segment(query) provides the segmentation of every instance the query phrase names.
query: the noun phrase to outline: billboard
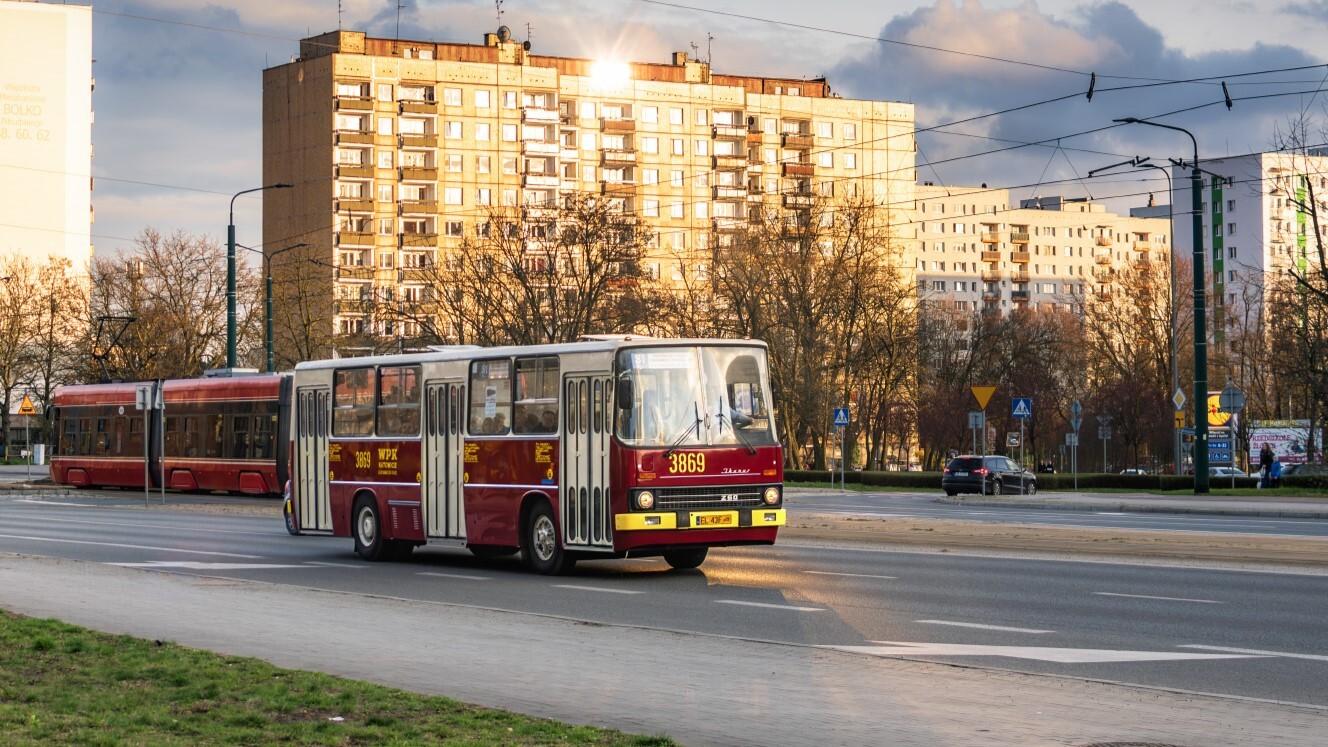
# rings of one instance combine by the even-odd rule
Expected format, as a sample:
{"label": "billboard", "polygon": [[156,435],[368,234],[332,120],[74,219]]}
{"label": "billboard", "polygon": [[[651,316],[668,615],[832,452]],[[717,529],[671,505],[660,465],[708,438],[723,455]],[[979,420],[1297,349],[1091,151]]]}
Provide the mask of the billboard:
{"label": "billboard", "polygon": [[1257,465],[1259,454],[1264,444],[1268,444],[1279,461],[1284,464],[1302,463],[1306,462],[1306,446],[1310,432],[1310,420],[1256,420],[1250,421],[1249,440],[1250,456],[1252,463]]}

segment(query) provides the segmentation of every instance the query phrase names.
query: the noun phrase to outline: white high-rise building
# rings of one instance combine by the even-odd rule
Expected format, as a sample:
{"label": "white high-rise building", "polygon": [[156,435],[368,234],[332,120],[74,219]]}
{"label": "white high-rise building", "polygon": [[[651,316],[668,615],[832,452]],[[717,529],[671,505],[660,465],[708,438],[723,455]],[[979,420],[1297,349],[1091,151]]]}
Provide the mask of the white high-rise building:
{"label": "white high-rise building", "polygon": [[[1318,256],[1310,195],[1318,207],[1320,238],[1328,234],[1328,156],[1285,153],[1261,153],[1201,161],[1203,185],[1201,194],[1204,256],[1211,294],[1208,305],[1212,340],[1219,345],[1234,319],[1261,320],[1262,308],[1274,276],[1295,269],[1302,272],[1313,267]],[[1178,210],[1192,206],[1190,169],[1172,168],[1173,203]],[[1192,221],[1177,214],[1175,245],[1188,255],[1193,245]]]}
{"label": "white high-rise building", "polygon": [[52,256],[69,258],[76,273],[86,273],[91,256],[90,229],[91,222],[92,86],[91,8],[86,6],[0,0],[0,259],[18,254],[40,267]]}

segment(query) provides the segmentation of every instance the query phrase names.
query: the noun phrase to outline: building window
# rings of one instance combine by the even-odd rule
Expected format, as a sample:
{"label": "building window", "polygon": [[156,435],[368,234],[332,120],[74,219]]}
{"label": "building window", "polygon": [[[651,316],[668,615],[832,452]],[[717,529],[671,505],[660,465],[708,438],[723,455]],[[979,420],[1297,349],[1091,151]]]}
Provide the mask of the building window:
{"label": "building window", "polygon": [[1227,223],[1227,235],[1235,235],[1236,231],[1236,225],[1233,221],[1233,223]]}
{"label": "building window", "polygon": [[845,140],[857,140],[857,125],[853,123],[845,123],[843,126],[843,134]]}
{"label": "building window", "polygon": [[1233,246],[1228,247],[1228,258],[1233,259],[1237,258],[1237,247]]}
{"label": "building window", "polygon": [[477,156],[476,161],[476,169],[477,173],[486,174],[491,172],[491,157],[486,155],[482,156]]}
{"label": "building window", "polygon": [[463,157],[461,154],[448,154],[445,159],[446,171],[453,173],[460,173],[463,169],[462,161]]}
{"label": "building window", "polygon": [[502,93],[502,102],[503,108],[510,109],[515,109],[517,106],[517,94],[513,91],[506,91]]}
{"label": "building window", "polygon": [[645,217],[654,218],[659,218],[659,201],[652,199],[645,199],[643,207],[643,213]]}
{"label": "building window", "polygon": [[501,125],[501,137],[504,142],[517,142],[517,127],[515,124],[507,123]]}
{"label": "building window", "polygon": [[696,218],[700,219],[704,219],[708,217],[708,203],[704,201],[700,201],[694,204],[694,213]]}
{"label": "building window", "polygon": [[378,151],[378,167],[381,168],[388,169],[393,168],[393,152],[388,150]]}
{"label": "building window", "polygon": [[385,135],[389,136],[393,134],[393,119],[389,117],[380,117],[377,122],[377,133],[380,135]]}
{"label": "building window", "polygon": [[475,104],[476,108],[486,109],[491,107],[491,92],[488,90],[476,90],[474,96]]}
{"label": "building window", "polygon": [[646,123],[658,123],[658,107],[650,106],[646,106],[642,108],[642,121]]}
{"label": "building window", "polygon": [[834,153],[831,151],[824,151],[819,154],[819,166],[827,168],[832,168],[834,165]]}
{"label": "building window", "polygon": [[501,162],[502,172],[503,174],[512,175],[517,174],[517,161],[516,157],[503,157]]}
{"label": "building window", "polygon": [[446,237],[453,238],[459,238],[463,236],[463,223],[460,221],[446,221],[444,224],[444,231]]}
{"label": "building window", "polygon": [[642,173],[642,185],[657,185],[659,181],[659,173],[658,169],[644,169]]}
{"label": "building window", "polygon": [[708,123],[708,110],[699,108],[695,110],[695,124],[703,126]]}
{"label": "building window", "polygon": [[833,123],[831,122],[823,121],[816,124],[817,130],[817,137],[827,139],[833,137]]}
{"label": "building window", "polygon": [[592,119],[596,117],[596,106],[594,102],[586,101],[582,101],[580,108],[580,116],[584,119]]}
{"label": "building window", "polygon": [[654,137],[644,137],[642,143],[642,151],[647,154],[657,154],[659,149],[658,138]]}
{"label": "building window", "polygon": [[450,88],[445,88],[443,95],[443,103],[447,106],[462,106],[462,93],[460,89]]}
{"label": "building window", "polygon": [[857,154],[853,153],[846,153],[844,156],[844,168],[848,170],[857,170]]}
{"label": "building window", "polygon": [[444,136],[448,139],[458,139],[462,137],[462,123],[458,121],[447,121],[444,125]]}
{"label": "building window", "polygon": [[684,110],[679,108],[671,108],[669,112],[671,125],[680,126],[684,124]]}
{"label": "building window", "polygon": [[377,89],[378,101],[389,102],[394,100],[392,93],[393,87],[391,84],[378,84]]}
{"label": "building window", "polygon": [[477,123],[475,126],[475,139],[478,141],[489,141],[491,138],[491,125],[488,123]]}
{"label": "building window", "polygon": [[671,202],[670,209],[670,218],[680,219],[684,217],[684,205],[682,201],[676,200]]}
{"label": "building window", "polygon": [[582,133],[581,138],[581,150],[594,151],[596,148],[596,139],[594,133]]}
{"label": "building window", "polygon": [[449,205],[462,205],[462,189],[459,187],[445,187],[443,191],[444,193],[444,204]]}
{"label": "building window", "polygon": [[673,156],[683,156],[685,151],[684,140],[676,138],[672,139],[671,150]]}
{"label": "building window", "polygon": [[582,182],[593,182],[597,181],[596,176],[596,167],[588,165],[582,167]]}
{"label": "building window", "polygon": [[698,156],[706,156],[708,153],[708,141],[704,140],[694,140],[694,151],[693,155]]}
{"label": "building window", "polygon": [[670,175],[670,186],[679,188],[683,186],[685,176],[683,170],[671,170]]}

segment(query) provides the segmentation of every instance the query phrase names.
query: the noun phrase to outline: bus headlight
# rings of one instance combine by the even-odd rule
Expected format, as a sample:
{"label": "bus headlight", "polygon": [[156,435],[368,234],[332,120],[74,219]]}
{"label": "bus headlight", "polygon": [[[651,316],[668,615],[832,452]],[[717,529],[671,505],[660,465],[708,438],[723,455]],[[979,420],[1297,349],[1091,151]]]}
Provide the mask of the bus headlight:
{"label": "bus headlight", "polygon": [[764,491],[763,498],[764,502],[768,505],[774,505],[780,503],[780,492],[778,488],[774,487],[769,487]]}
{"label": "bus headlight", "polygon": [[653,508],[655,504],[655,497],[651,491],[640,491],[636,497],[636,505],[638,509],[645,510],[649,510]]}

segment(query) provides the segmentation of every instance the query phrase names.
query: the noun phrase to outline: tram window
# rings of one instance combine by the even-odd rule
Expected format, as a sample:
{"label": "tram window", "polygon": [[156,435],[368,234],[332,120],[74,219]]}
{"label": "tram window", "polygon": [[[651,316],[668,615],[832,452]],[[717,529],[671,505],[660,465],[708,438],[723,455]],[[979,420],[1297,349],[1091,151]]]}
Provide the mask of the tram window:
{"label": "tram window", "polygon": [[184,456],[189,457],[196,457],[200,456],[201,445],[200,426],[198,415],[184,418]]}
{"label": "tram window", "polygon": [[200,430],[202,438],[201,452],[204,457],[211,458],[220,458],[224,456],[223,450],[224,438],[223,432],[224,424],[222,417],[219,413],[209,413],[201,416],[202,426]]}
{"label": "tram window", "polygon": [[334,383],[332,423],[332,436],[373,436],[376,383],[376,371],[372,368],[340,369],[334,373]]}
{"label": "tram window", "polygon": [[93,443],[93,454],[98,455],[106,455],[109,451],[110,446],[109,419],[105,418],[97,418],[95,436]]}
{"label": "tram window", "polygon": [[384,367],[379,370],[379,388],[377,418],[377,434],[383,436],[415,436],[419,434],[420,422],[420,368],[416,366],[403,367]]}
{"label": "tram window", "polygon": [[62,433],[60,447],[60,453],[67,455],[73,455],[77,453],[79,434],[79,419],[66,416],[62,423]]}
{"label": "tram window", "polygon": [[470,372],[469,432],[473,435],[503,434],[508,433],[512,407],[511,364],[509,359],[473,361]]}
{"label": "tram window", "polygon": [[168,416],[165,420],[164,445],[164,456],[168,456],[172,457],[181,455],[182,423],[182,419],[177,416]]}
{"label": "tram window", "polygon": [[144,453],[143,430],[143,421],[136,417],[129,419],[129,428],[128,439],[126,449],[123,453],[130,455],[140,455]]}
{"label": "tram window", "polygon": [[516,386],[515,418],[512,429],[517,433],[543,434],[556,432],[557,428],[557,398],[559,382],[559,359],[555,356],[533,358],[517,358],[515,364]]}
{"label": "tram window", "polygon": [[273,459],[274,445],[274,428],[275,416],[264,414],[255,417],[254,422],[255,429],[254,437],[253,458],[260,459]]}
{"label": "tram window", "polygon": [[236,459],[244,459],[249,457],[249,427],[250,417],[245,415],[230,417],[231,425],[230,444],[228,457]]}

